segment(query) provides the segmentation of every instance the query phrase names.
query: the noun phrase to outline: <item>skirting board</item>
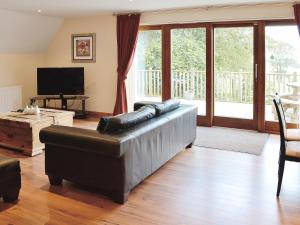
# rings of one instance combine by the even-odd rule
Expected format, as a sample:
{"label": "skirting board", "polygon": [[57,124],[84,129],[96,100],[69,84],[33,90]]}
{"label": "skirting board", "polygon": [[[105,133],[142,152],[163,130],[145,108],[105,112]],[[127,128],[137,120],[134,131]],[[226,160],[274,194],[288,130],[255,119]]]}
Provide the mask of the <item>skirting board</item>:
{"label": "skirting board", "polygon": [[105,116],[110,116],[114,115],[112,113],[100,112],[91,111],[87,111],[87,118],[96,118],[98,119]]}

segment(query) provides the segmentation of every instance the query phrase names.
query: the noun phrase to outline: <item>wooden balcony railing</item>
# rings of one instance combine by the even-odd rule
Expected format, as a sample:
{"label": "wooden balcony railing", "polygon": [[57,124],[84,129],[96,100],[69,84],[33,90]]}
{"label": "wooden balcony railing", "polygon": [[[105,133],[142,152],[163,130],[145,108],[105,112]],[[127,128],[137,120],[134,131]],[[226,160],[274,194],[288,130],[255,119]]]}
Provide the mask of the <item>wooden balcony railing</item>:
{"label": "wooden balcony railing", "polygon": [[[215,97],[216,101],[221,101],[241,103],[253,103],[253,72],[230,72],[216,71],[214,84],[215,90]],[[205,71],[177,71],[174,70],[171,72],[172,76],[172,96],[179,98],[191,98],[195,100],[205,100],[206,86],[206,75]],[[162,79],[161,70],[136,70],[136,83],[139,96],[156,97],[161,96],[162,90]],[[267,73],[265,78],[266,90],[266,95],[270,95],[276,93],[292,93],[292,89],[287,84],[291,82],[300,81],[300,75],[294,74]]]}

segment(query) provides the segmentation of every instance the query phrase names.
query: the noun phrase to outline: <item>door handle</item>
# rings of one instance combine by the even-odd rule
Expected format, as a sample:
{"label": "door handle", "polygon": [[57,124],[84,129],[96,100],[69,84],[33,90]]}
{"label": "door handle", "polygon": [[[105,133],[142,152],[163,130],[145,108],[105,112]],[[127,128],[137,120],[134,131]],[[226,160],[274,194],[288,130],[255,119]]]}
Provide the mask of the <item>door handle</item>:
{"label": "door handle", "polygon": [[255,75],[254,73],[255,77],[256,82],[258,79],[258,64],[255,64]]}

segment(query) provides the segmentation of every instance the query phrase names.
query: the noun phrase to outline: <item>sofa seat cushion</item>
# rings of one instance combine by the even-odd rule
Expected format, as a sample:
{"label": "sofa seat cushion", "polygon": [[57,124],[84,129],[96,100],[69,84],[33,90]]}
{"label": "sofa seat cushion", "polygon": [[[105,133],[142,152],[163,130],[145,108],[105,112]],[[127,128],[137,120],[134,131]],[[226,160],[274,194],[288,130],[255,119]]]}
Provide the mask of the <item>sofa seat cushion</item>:
{"label": "sofa seat cushion", "polygon": [[20,172],[20,169],[19,160],[11,158],[1,155],[0,156],[0,179],[8,174],[10,174],[12,172]]}
{"label": "sofa seat cushion", "polygon": [[287,156],[300,158],[300,143],[297,141],[289,141],[288,143],[287,141],[286,150],[286,154]]}
{"label": "sofa seat cushion", "polygon": [[113,132],[124,129],[127,129],[147,120],[151,119],[155,116],[156,112],[153,106],[149,105],[145,105],[137,110],[129,113],[126,113],[122,114],[109,118],[104,129],[104,132]]}
{"label": "sofa seat cushion", "polygon": [[286,140],[289,141],[300,141],[300,129],[286,129]]}

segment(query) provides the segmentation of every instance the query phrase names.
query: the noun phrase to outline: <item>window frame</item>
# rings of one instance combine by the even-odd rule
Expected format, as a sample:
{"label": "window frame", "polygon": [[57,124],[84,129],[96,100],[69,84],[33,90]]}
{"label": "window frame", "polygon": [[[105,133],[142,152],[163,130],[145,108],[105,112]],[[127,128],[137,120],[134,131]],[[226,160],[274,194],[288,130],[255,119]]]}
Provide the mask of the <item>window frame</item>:
{"label": "window frame", "polygon": [[[295,19],[275,19],[277,20],[225,21],[214,22],[178,23],[170,24],[148,25],[139,26],[141,31],[148,30],[161,30],[162,34],[162,99],[165,100],[171,98],[171,29],[196,28],[206,28],[206,116],[197,115],[197,124],[204,126],[222,126],[256,130],[263,132],[278,133],[279,129],[277,122],[265,121],[265,26],[292,25],[296,25]],[[253,123],[246,120],[247,119],[219,118],[214,118],[214,67],[214,28],[223,27],[240,27],[243,26],[254,26],[254,30],[255,34],[254,38],[255,44],[255,62],[258,66],[258,76],[256,81],[254,84],[254,100],[256,104],[254,111]],[[288,124],[288,127],[296,127],[296,124]]]}

